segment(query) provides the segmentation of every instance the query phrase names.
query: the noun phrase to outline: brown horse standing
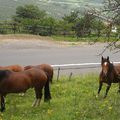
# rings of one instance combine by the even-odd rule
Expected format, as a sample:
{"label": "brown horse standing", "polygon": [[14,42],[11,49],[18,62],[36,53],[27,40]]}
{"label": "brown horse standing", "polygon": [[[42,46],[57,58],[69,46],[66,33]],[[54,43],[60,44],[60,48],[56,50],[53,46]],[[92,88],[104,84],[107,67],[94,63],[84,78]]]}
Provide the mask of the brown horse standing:
{"label": "brown horse standing", "polygon": [[39,64],[41,65],[37,65],[35,66],[29,65],[24,67],[24,70],[28,70],[28,69],[32,68],[36,67],[34,68],[42,69],[49,77],[49,81],[52,83],[53,76],[54,72],[52,71],[54,71],[52,66],[48,64]]}
{"label": "brown horse standing", "polygon": [[12,65],[8,66],[0,66],[0,70],[11,70],[15,72],[17,72],[24,71],[24,67],[23,67],[19,65]]}
{"label": "brown horse standing", "polygon": [[50,93],[48,77],[47,76],[43,70],[40,70],[36,68],[33,68],[28,70],[20,72],[15,72],[8,70],[0,70],[0,86],[1,102],[1,111],[2,113],[5,109],[5,102],[4,97],[9,93],[19,93],[24,92],[30,88],[34,88],[36,96],[36,100],[34,101],[33,106],[39,105],[40,101],[42,97],[42,90],[44,87],[44,100],[47,101],[51,99],[51,95]]}
{"label": "brown horse standing", "polygon": [[106,83],[108,85],[106,91],[105,96],[104,94],[104,98],[108,96],[107,95],[112,83],[119,83],[119,90],[118,90],[120,93],[120,64],[116,65],[116,66],[111,63],[108,56],[107,58],[102,57],[101,62],[102,69],[99,76],[99,84],[98,95],[99,95],[102,88],[103,83]]}

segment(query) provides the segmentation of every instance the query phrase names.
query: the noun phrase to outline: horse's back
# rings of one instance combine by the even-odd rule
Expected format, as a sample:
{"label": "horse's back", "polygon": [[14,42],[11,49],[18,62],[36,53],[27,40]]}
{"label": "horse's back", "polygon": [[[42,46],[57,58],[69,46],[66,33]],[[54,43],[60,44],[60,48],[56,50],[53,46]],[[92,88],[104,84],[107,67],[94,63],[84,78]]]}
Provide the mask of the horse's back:
{"label": "horse's back", "polygon": [[54,71],[52,66],[48,64],[39,64],[41,65],[37,65],[37,67],[43,70],[49,77],[50,82],[52,83],[52,82]]}
{"label": "horse's back", "polygon": [[34,68],[34,66],[30,65],[27,66],[26,67],[25,65],[24,70],[28,70],[29,69]]}
{"label": "horse's back", "polygon": [[27,70],[33,68],[37,68],[42,70],[50,76],[53,77],[53,67],[51,65],[47,64],[39,64],[41,65],[37,65],[35,66],[29,65],[24,67],[24,70]]}
{"label": "horse's back", "polygon": [[24,68],[22,66],[18,65],[12,65],[10,66],[6,66],[6,68],[10,69],[15,72],[24,71]]}
{"label": "horse's back", "polygon": [[[40,70],[36,68],[33,68],[25,71],[17,72],[9,71],[11,72],[7,75],[5,75],[5,78],[1,80],[1,79],[0,77],[1,82],[0,80],[0,93],[5,94],[10,93],[14,93],[25,92],[27,89],[35,87],[41,88],[45,85],[47,81],[47,77],[44,71],[42,70]],[[2,70],[5,71],[7,70]]]}
{"label": "horse's back", "polygon": [[30,82],[28,77],[20,72],[15,72],[8,70],[3,70],[5,71],[9,71],[9,73],[5,75],[4,79],[2,79],[0,78],[1,79],[0,84],[0,93],[4,94],[11,93],[25,92],[29,87],[30,86]]}
{"label": "horse's back", "polygon": [[51,65],[47,64],[39,64],[41,65],[37,65],[36,67],[41,69],[49,74],[53,74],[53,67]]}
{"label": "horse's back", "polygon": [[22,66],[18,65],[11,65],[7,66],[0,66],[0,69],[3,70],[10,70],[15,72],[24,71],[24,68]]}
{"label": "horse's back", "polygon": [[120,64],[116,64],[115,66],[115,70],[117,74],[120,74]]}
{"label": "horse's back", "polygon": [[33,85],[40,85],[41,84],[42,85],[46,83],[47,81],[47,76],[44,71],[36,68],[32,68],[24,71],[27,76],[28,74],[29,79],[31,80]]}
{"label": "horse's back", "polygon": [[24,67],[24,70],[27,70],[33,68],[39,68],[45,71],[45,72],[49,72],[52,71],[53,73],[53,67],[51,65],[47,64],[39,64],[41,65],[37,65],[35,66],[29,65]]}

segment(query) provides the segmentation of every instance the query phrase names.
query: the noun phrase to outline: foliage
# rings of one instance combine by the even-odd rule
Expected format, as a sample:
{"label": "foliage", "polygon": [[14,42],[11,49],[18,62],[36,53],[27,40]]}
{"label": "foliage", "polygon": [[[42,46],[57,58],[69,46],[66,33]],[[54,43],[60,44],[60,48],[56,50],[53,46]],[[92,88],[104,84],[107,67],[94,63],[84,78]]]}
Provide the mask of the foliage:
{"label": "foliage", "polygon": [[120,25],[120,21],[119,23],[120,19],[120,0],[105,0],[104,5],[104,11],[108,14],[110,14],[110,16],[109,16],[112,20],[113,24],[115,24]]}
{"label": "foliage", "polygon": [[33,34],[48,35],[47,30],[46,30],[43,32],[40,28],[40,27],[42,23],[42,21],[44,21],[46,16],[46,12],[42,10],[40,10],[37,6],[31,5],[27,5],[23,6],[20,6],[16,8],[16,14],[17,15],[13,16],[13,21],[16,21],[14,22],[21,24],[19,25],[23,26],[22,30],[27,33]]}
{"label": "foliage", "polygon": [[[43,28],[41,28],[41,30],[45,28],[47,34],[45,35],[50,35],[48,36],[55,34],[55,29],[57,25],[57,22],[54,18],[50,17],[46,17],[46,18],[42,20],[40,24]],[[43,35],[41,32],[40,35]]]}
{"label": "foliage", "polygon": [[[0,20],[6,20],[11,19],[11,16],[15,14],[15,11],[16,7],[21,6],[19,5],[25,6],[23,5],[28,4],[37,5],[40,9],[47,10],[49,12],[52,17],[54,17],[58,19],[62,17],[63,17],[64,14],[68,14],[71,9],[75,8],[79,8],[77,7],[80,6],[82,7],[78,7],[80,8],[78,9],[83,11],[83,9],[86,4],[90,5],[91,7],[96,6],[94,7],[99,8],[101,5],[103,0],[97,1],[99,0],[95,0],[91,1],[90,3],[88,0],[81,0],[79,3],[78,0],[64,0],[63,4],[62,2],[63,0],[62,1],[56,0],[52,1],[46,0],[0,0]],[[64,2],[67,3],[74,3],[72,4],[64,4]],[[92,2],[92,6],[91,3],[91,2]],[[76,2],[78,3],[75,3]]]}
{"label": "foliage", "polygon": [[52,97],[52,99],[50,103],[44,103],[42,98],[42,100],[40,106],[35,108],[31,107],[31,105],[34,99],[34,94],[33,90],[29,90],[25,95],[26,96],[19,96],[17,93],[16,95],[12,94],[7,96],[6,99],[6,110],[5,112],[0,114],[1,119],[6,120],[35,120],[86,120],[109,120],[107,119],[114,120],[119,120],[120,116],[120,110],[119,112],[120,102],[120,96],[117,92],[118,88],[118,84],[112,85],[111,89],[106,99],[103,99],[104,91],[105,93],[106,86],[103,86],[103,88],[101,92],[101,94],[97,99],[96,97],[98,86],[98,74],[87,74],[89,75],[73,76],[72,77],[70,81],[68,76],[64,77],[61,77],[58,82],[54,77],[54,83],[50,86]]}
{"label": "foliage", "polygon": [[63,20],[68,22],[69,23],[74,23],[78,20],[79,16],[79,11],[78,10],[76,11],[72,11],[69,15],[65,15],[63,18]]}
{"label": "foliage", "polygon": [[34,19],[40,19],[45,17],[46,15],[45,11],[40,11],[38,7],[33,5],[26,5],[24,6],[20,6],[16,8],[16,17],[21,18]]}
{"label": "foliage", "polygon": [[68,21],[60,20],[57,25],[58,30],[56,31],[58,31],[58,35],[64,35],[64,38],[67,34],[68,36],[72,30],[72,28],[74,24],[72,23],[68,23]]}
{"label": "foliage", "polygon": [[[70,14],[64,15],[62,19],[57,19],[50,16],[44,11],[39,9],[37,6],[33,5],[26,5],[24,6],[20,6],[16,8],[16,15],[14,15],[12,21],[10,22],[8,22],[8,24],[11,23],[11,27],[9,24],[10,27],[4,26],[4,22],[0,27],[0,30],[1,34],[8,33],[26,33],[39,35],[46,36],[51,36],[53,35],[58,36],[62,35],[65,37],[76,37],[73,41],[77,38],[77,40],[80,40],[87,37],[87,40],[89,37],[91,42],[92,41],[91,36],[98,37],[96,38],[103,37],[107,37],[107,39],[104,39],[108,41],[111,37],[115,36],[115,38],[119,38],[119,25],[117,25],[117,33],[111,33],[112,27],[107,23],[108,25],[102,20],[95,16],[94,13],[89,13],[91,12],[86,10],[83,15],[84,16],[81,16],[79,11],[77,10],[72,11]],[[96,39],[96,41],[98,40],[100,39]]]}
{"label": "foliage", "polygon": [[97,37],[100,37],[102,33],[105,28],[105,26],[103,22],[101,20],[95,19],[92,25],[92,29],[96,32]]}
{"label": "foliage", "polygon": [[38,29],[39,23],[41,21],[34,19],[23,19],[21,22],[21,23],[24,27],[24,30],[29,33],[32,34],[39,34],[39,27]]}

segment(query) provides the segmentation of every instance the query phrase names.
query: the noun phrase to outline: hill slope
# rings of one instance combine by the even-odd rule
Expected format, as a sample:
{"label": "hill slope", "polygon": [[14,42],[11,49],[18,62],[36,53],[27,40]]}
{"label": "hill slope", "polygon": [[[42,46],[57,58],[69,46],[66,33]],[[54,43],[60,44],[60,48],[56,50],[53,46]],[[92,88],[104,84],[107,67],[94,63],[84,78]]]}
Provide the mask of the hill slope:
{"label": "hill slope", "polygon": [[98,1],[100,0],[60,0],[62,1],[56,0],[0,0],[0,20],[6,20],[11,18],[11,16],[15,14],[16,8],[17,7],[22,5],[22,6],[26,4],[33,4],[39,6],[40,9],[42,9],[46,10],[47,13],[52,16],[59,18],[65,14],[67,14],[73,10],[76,9],[80,9],[78,10],[82,11],[85,9],[83,8],[88,8],[89,6],[98,8],[102,6],[103,4],[102,5],[102,0]]}

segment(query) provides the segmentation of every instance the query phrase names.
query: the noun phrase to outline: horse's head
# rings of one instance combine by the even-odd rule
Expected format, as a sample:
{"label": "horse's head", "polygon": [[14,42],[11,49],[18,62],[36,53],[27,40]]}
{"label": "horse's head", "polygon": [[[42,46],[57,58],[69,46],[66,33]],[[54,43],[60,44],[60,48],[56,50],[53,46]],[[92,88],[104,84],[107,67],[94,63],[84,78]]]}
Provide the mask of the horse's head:
{"label": "horse's head", "polygon": [[11,71],[7,70],[0,70],[0,81],[8,76],[8,73]]}
{"label": "horse's head", "polygon": [[110,62],[109,57],[105,58],[102,56],[101,61],[102,71],[105,76],[107,76],[108,73],[110,68]]}

